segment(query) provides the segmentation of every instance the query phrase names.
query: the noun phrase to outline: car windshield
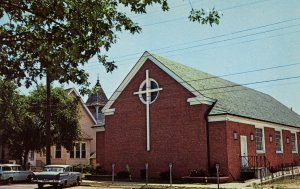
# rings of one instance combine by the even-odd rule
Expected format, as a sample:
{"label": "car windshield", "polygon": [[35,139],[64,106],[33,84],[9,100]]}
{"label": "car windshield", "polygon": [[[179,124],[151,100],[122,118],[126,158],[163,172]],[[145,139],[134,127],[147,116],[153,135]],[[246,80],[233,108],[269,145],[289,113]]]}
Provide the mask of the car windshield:
{"label": "car windshield", "polygon": [[64,170],[64,168],[62,167],[46,167],[42,170],[48,172],[63,172]]}

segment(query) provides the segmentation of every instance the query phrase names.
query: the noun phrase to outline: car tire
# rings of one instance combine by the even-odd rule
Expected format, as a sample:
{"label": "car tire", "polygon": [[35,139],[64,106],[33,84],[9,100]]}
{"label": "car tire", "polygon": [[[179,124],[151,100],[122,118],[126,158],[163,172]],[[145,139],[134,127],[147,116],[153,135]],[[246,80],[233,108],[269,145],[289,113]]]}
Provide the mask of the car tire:
{"label": "car tire", "polygon": [[7,179],[7,184],[9,185],[13,183],[13,178],[11,177]]}
{"label": "car tire", "polygon": [[79,177],[78,176],[76,184],[78,187],[81,183],[81,181]]}
{"label": "car tire", "polygon": [[43,188],[43,184],[39,183],[38,186],[38,188]]}
{"label": "car tire", "polygon": [[26,182],[31,183],[32,179],[32,175],[28,175],[27,180],[26,178]]}

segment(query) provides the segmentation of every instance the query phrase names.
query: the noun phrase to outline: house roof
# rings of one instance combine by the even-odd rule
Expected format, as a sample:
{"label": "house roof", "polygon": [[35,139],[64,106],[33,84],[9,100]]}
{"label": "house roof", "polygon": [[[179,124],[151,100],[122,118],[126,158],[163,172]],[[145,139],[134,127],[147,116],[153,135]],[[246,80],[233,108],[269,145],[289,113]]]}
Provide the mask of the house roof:
{"label": "house roof", "polygon": [[86,102],[86,105],[89,106],[94,106],[98,105],[98,106],[102,107],[106,104],[108,100],[106,94],[105,94],[99,81],[99,78],[96,83],[96,84],[93,89],[93,93],[90,95],[89,96]]}
{"label": "house roof", "polygon": [[196,97],[207,100],[211,102],[215,102],[213,107],[209,114],[210,116],[227,114],[275,123],[295,127],[300,127],[300,115],[299,115],[269,95],[255,90],[215,76],[209,74],[198,70],[175,62],[160,56],[145,52],[110,98],[102,110],[106,115],[112,115],[115,110],[112,106],[115,101],[148,58],[156,65],[164,71],[189,91]]}
{"label": "house roof", "polygon": [[180,64],[157,55],[151,54],[155,59],[165,66],[193,88],[204,96],[216,100],[216,102],[209,115],[230,114],[250,118],[286,125],[300,127],[300,115],[299,115],[278,101],[269,95],[244,86],[232,82],[209,74],[184,65]]}
{"label": "house roof", "polygon": [[97,124],[97,122],[94,117],[89,110],[86,105],[83,101],[80,95],[75,88],[67,88],[69,89],[65,89],[65,90],[69,96],[72,92],[74,92],[76,96],[80,99],[80,102],[90,117],[95,125]]}

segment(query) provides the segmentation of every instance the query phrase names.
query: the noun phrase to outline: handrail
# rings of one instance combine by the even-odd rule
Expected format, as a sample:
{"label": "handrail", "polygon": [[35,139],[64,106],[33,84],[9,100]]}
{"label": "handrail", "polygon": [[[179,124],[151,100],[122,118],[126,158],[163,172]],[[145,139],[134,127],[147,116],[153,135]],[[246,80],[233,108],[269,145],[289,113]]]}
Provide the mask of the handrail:
{"label": "handrail", "polygon": [[270,168],[270,163],[266,157],[265,155],[256,155],[252,156],[240,156],[241,160],[241,169],[251,169],[266,168]]}

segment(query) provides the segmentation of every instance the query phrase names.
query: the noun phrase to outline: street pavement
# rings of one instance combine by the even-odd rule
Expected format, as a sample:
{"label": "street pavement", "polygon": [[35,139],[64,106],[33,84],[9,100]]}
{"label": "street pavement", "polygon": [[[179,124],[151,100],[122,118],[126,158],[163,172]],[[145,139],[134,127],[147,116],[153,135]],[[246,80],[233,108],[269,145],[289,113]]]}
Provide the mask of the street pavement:
{"label": "street pavement", "polygon": [[[141,183],[127,182],[116,182],[112,185],[111,182],[105,181],[100,182],[84,180],[84,184],[81,186],[66,187],[66,188],[71,189],[129,189],[136,188],[136,189],[145,187],[145,184]],[[225,188],[227,189],[231,188],[240,189],[252,189],[252,183],[257,183],[257,179],[256,181],[247,183],[228,183],[220,184],[219,188]],[[215,184],[201,184],[197,183],[199,184],[173,184],[172,186],[175,188],[206,188],[210,188],[217,189],[219,185]],[[37,184],[28,184],[18,183],[20,184],[16,184],[6,185],[2,184],[0,185],[0,189],[36,189],[38,188]],[[171,186],[168,184],[148,184],[148,188],[167,188]],[[56,188],[49,185],[45,185],[44,188],[47,189],[56,189]],[[103,186],[100,185],[103,184]]]}
{"label": "street pavement", "polygon": [[[1,184],[0,187],[0,189],[36,189],[38,188],[37,184],[13,184],[9,185]],[[65,188],[72,189],[89,189],[93,188],[94,189],[94,187],[86,186],[75,186],[73,187],[67,187]],[[45,185],[44,188],[47,189],[54,189],[56,188],[49,185]],[[97,188],[96,186],[95,188]]]}

